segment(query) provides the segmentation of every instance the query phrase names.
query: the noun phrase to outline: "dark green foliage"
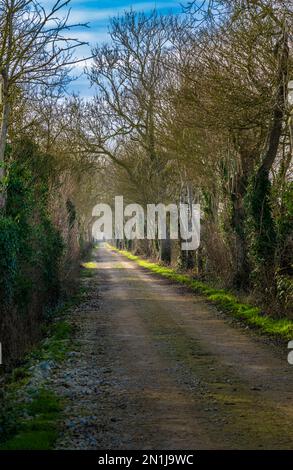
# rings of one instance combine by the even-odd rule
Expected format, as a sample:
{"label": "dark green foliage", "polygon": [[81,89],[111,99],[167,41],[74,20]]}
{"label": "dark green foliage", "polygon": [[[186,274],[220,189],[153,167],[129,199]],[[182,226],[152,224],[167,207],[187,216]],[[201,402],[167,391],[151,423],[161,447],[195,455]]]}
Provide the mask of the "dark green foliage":
{"label": "dark green foliage", "polygon": [[[7,192],[7,214],[14,224],[14,240],[15,250],[18,254],[13,265],[17,265],[17,284],[14,288],[14,301],[23,307],[29,303],[29,298],[33,289],[38,289],[44,293],[47,302],[58,297],[58,280],[59,262],[63,248],[61,236],[53,226],[48,214],[47,206],[49,177],[48,163],[41,168],[38,158],[42,163],[43,157],[38,152],[36,146],[27,141],[17,145],[13,154],[14,160],[10,168]],[[0,271],[0,278],[7,278],[5,269]],[[7,249],[6,253],[9,257],[11,250]]]}
{"label": "dark green foliage", "polygon": [[249,187],[245,202],[247,211],[246,228],[248,243],[249,257],[252,269],[251,276],[252,284],[257,291],[270,303],[276,295],[275,273],[276,267],[277,231],[272,209],[271,196],[272,189],[268,171],[262,169],[253,177]]}
{"label": "dark green foliage", "polygon": [[251,200],[250,207],[252,229],[255,235],[254,240],[254,248],[255,254],[260,262],[264,263],[267,262],[271,263],[274,261],[274,257],[277,239],[275,222],[272,215],[271,199],[271,183],[269,179],[269,173],[265,170],[261,170],[255,178],[252,185],[252,191],[250,195]]}
{"label": "dark green foliage", "polygon": [[287,182],[284,186],[281,196],[280,209],[277,214],[276,219],[277,228],[278,236],[278,256],[279,260],[280,268],[282,275],[288,275],[293,276],[293,182]]}
{"label": "dark green foliage", "polygon": [[47,216],[41,221],[43,222],[37,226],[35,243],[38,244],[40,248],[38,259],[35,260],[39,265],[40,270],[42,274],[42,278],[45,291],[47,295],[47,302],[50,304],[54,304],[60,293],[59,278],[59,264],[63,249],[63,242],[61,237],[57,230],[53,226]]}
{"label": "dark green foliage", "polygon": [[293,182],[288,182],[284,184],[283,190],[281,193],[280,209],[277,214],[276,219],[278,238],[277,260],[278,264],[276,272],[277,298],[278,302],[284,307],[286,313],[292,317],[293,313]]}
{"label": "dark green foliage", "polygon": [[[11,161],[7,181],[7,202],[5,216],[0,216],[0,291],[1,299],[0,310],[1,316],[0,323],[1,341],[7,340],[6,353],[9,357],[9,341],[18,342],[18,335],[23,328],[23,335],[31,336],[31,330],[37,331],[38,327],[38,322],[43,318],[46,311],[57,303],[59,295],[59,267],[63,249],[63,242],[60,234],[51,222],[48,207],[49,189],[51,181],[51,176],[54,172],[54,161],[49,155],[45,156],[41,154],[36,146],[29,141],[25,140],[15,145],[11,151]],[[14,332],[15,336],[10,330],[17,321],[19,332]],[[14,321],[8,320],[13,311]]]}
{"label": "dark green foliage", "polygon": [[17,223],[11,217],[0,217],[0,293],[0,299],[8,304],[10,304],[12,300],[15,287],[15,283],[17,272],[17,268],[19,252],[19,232]]}
{"label": "dark green foliage", "polygon": [[281,317],[289,313],[292,308],[292,287],[293,237],[293,183],[284,183],[283,191],[276,187],[272,187],[268,172],[261,169],[251,181],[246,199],[247,218],[246,223],[246,232],[249,243],[249,257],[252,268],[251,279],[254,287],[260,296],[264,305],[278,312]]}

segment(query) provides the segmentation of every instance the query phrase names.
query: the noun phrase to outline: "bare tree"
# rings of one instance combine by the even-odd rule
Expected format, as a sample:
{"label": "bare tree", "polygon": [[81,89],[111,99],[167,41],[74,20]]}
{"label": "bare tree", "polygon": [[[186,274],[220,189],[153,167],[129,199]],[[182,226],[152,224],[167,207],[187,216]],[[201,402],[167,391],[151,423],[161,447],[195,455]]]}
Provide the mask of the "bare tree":
{"label": "bare tree", "polygon": [[[130,11],[120,18],[114,18],[111,23],[110,35],[112,40],[112,46],[105,45],[97,48],[93,51],[94,61],[92,68],[88,73],[97,90],[95,101],[92,110],[93,119],[91,127],[97,146],[117,164],[125,165],[118,155],[123,142],[130,141],[140,146],[148,159],[148,165],[153,168],[153,175],[158,169],[158,156],[156,138],[156,111],[160,98],[160,90],[163,74],[161,58],[167,45],[168,37],[165,26],[165,20],[154,11],[150,16]],[[125,169],[130,173],[130,169]]]}
{"label": "bare tree", "polygon": [[[70,0],[56,0],[55,4],[49,9],[44,8],[37,0],[0,0],[0,71],[2,104],[0,139],[0,180],[2,184],[5,173],[4,158],[9,122],[12,110],[13,101],[16,90],[20,88],[24,91],[27,86],[54,86],[67,83],[70,66],[77,62],[74,53],[75,49],[84,43],[71,36],[71,31],[76,25],[70,25],[68,22],[70,10],[67,8]],[[2,187],[0,201],[0,208],[5,208],[5,191]]]}

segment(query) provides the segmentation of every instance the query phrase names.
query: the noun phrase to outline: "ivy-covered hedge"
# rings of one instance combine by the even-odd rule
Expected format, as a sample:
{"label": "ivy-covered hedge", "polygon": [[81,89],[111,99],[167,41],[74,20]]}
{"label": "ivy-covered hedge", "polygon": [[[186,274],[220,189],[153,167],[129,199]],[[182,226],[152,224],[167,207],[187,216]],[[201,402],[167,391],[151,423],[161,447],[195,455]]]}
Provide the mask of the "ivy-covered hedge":
{"label": "ivy-covered hedge", "polygon": [[16,283],[15,284],[17,273],[18,261],[20,244],[19,241],[19,228],[17,223],[10,217],[0,217],[0,293],[1,303],[9,304],[12,301]]}
{"label": "ivy-covered hedge", "polygon": [[11,162],[8,173],[7,186],[7,201],[5,214],[0,215],[0,294],[1,298],[0,309],[0,340],[3,346],[6,364],[14,361],[17,355],[33,341],[40,328],[47,311],[53,307],[58,301],[60,289],[59,275],[60,265],[63,249],[63,243],[61,235],[51,222],[48,207],[49,191],[52,174],[54,170],[53,161],[47,156],[40,154],[37,147],[29,141],[22,141],[11,150]]}

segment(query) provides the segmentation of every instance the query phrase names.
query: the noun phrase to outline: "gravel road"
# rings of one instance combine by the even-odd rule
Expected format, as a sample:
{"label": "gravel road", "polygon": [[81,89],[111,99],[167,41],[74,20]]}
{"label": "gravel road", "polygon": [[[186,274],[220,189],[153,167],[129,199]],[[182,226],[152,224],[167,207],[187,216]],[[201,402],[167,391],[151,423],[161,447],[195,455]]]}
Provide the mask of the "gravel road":
{"label": "gravel road", "polygon": [[147,272],[122,256],[106,248],[99,248],[93,255],[94,265],[91,276],[83,280],[87,292],[83,302],[72,311],[71,320],[75,328],[74,348],[62,368],[58,369],[51,380],[51,387],[66,400],[60,437],[55,448],[62,449],[293,449],[293,367],[287,364],[287,350],[274,347],[250,332],[231,324],[212,307],[180,286]]}

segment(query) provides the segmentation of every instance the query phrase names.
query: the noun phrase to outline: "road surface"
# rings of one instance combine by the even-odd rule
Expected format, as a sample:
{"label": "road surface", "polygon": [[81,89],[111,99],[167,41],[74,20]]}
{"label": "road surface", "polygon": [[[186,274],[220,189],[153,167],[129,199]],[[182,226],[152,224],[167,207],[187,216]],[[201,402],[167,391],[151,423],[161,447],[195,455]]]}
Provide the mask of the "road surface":
{"label": "road surface", "polygon": [[99,248],[94,255],[91,276],[84,279],[87,294],[82,302],[72,313],[72,321],[75,327],[75,346],[64,366],[54,376],[52,387],[67,400],[61,434],[56,447],[60,449],[273,449],[293,449],[293,367],[287,364],[287,349],[283,351],[248,331],[231,324],[201,298],[194,295],[182,287],[146,271],[124,257],[106,248]]}

